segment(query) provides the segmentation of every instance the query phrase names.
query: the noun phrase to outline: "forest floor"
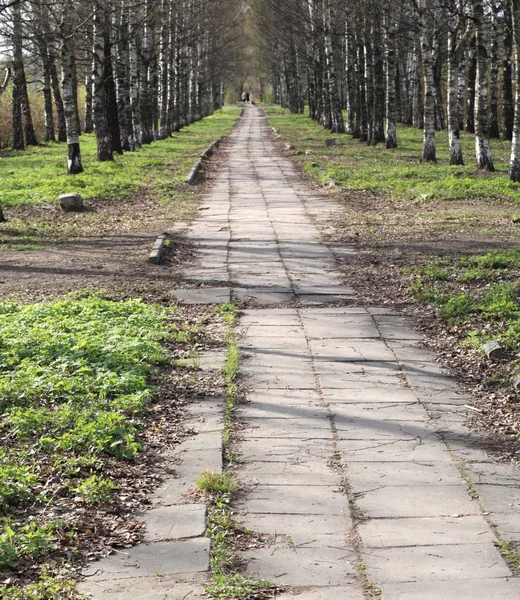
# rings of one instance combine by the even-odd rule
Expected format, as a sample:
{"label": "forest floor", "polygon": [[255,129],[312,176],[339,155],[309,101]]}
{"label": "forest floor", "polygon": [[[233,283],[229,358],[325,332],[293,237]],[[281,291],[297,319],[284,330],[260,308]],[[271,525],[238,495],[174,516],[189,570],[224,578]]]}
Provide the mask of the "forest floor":
{"label": "forest floor", "polygon": [[[340,262],[345,278],[355,288],[360,300],[368,305],[393,306],[413,316],[421,329],[427,332],[428,344],[477,400],[470,412],[472,425],[475,429],[495,435],[496,451],[505,461],[519,461],[520,398],[514,379],[520,372],[520,286],[520,186],[508,180],[509,143],[498,140],[490,141],[497,173],[479,173],[474,165],[472,135],[462,134],[466,165],[453,167],[448,164],[446,132],[438,132],[438,163],[420,164],[422,131],[408,127],[398,127],[399,148],[395,150],[367,146],[347,135],[332,136],[306,116],[296,116],[283,109],[268,109],[270,123],[275,129],[286,154],[299,164],[307,180],[340,203],[341,209],[323,229],[328,242],[353,245],[357,253]],[[482,346],[492,340],[498,340],[504,349],[500,356],[487,357]],[[335,137],[336,146],[326,148],[325,139]]]}

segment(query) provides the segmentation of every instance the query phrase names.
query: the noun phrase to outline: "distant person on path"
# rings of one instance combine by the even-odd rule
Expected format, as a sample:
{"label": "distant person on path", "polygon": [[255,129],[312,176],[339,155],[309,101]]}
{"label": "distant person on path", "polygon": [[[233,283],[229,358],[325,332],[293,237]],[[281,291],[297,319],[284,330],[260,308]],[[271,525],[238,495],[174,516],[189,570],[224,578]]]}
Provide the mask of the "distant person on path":
{"label": "distant person on path", "polygon": [[247,96],[245,91],[244,91],[241,96],[242,102],[246,103],[246,98]]}
{"label": "distant person on path", "polygon": [[246,99],[245,100],[246,103],[249,103],[250,99],[250,94],[248,93],[246,93],[245,96]]}

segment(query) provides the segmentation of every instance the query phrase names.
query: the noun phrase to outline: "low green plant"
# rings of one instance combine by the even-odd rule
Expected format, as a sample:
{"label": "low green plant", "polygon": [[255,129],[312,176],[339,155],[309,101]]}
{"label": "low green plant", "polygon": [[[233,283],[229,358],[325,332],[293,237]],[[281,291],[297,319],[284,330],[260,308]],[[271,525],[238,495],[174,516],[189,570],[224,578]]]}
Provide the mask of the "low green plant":
{"label": "low green plant", "polygon": [[55,533],[60,525],[56,523],[40,526],[33,520],[26,525],[19,526],[6,517],[0,524],[0,566],[4,567],[13,567],[20,558],[36,560],[58,547],[56,542]]}
{"label": "low green plant", "polygon": [[95,475],[85,480],[72,490],[80,500],[88,504],[99,504],[109,502],[112,492],[117,488],[109,479]]}
{"label": "low green plant", "polygon": [[63,575],[51,574],[44,564],[40,570],[38,582],[33,584],[27,584],[20,587],[16,587],[9,585],[0,585],[0,597],[4,600],[84,600],[74,591],[76,583],[74,580]]}
{"label": "low green plant", "polygon": [[467,294],[460,294],[449,298],[439,307],[439,314],[447,320],[452,322],[462,317],[470,315],[475,308],[475,299]]}
{"label": "low green plant", "polygon": [[273,584],[265,581],[259,580],[236,573],[231,573],[221,572],[213,576],[214,582],[205,590],[209,595],[219,600],[244,599],[256,597],[262,592],[266,592],[273,589]]}
{"label": "low green plant", "polygon": [[497,544],[498,549],[501,555],[507,563],[513,574],[517,576],[520,575],[520,548],[516,545],[510,542],[504,540],[500,540]]}
{"label": "low green plant", "polygon": [[423,278],[430,281],[444,281],[448,278],[448,274],[446,270],[435,265],[428,265],[423,268],[420,272]]}
{"label": "low green plant", "polygon": [[226,494],[233,493],[236,489],[237,485],[236,480],[223,473],[217,473],[209,471],[203,471],[198,477],[196,481],[197,487],[201,490],[213,493]]}

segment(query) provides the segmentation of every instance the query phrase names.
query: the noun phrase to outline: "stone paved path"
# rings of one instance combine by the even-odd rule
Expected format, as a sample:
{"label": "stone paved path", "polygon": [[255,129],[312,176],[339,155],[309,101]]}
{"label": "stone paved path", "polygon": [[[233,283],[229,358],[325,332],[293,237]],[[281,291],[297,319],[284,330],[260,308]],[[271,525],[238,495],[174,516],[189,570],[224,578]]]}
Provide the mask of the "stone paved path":
{"label": "stone paved path", "polygon": [[[253,531],[272,534],[269,546],[245,551],[241,555],[250,573],[292,589],[281,597],[308,600],[359,600],[370,597],[368,583],[381,590],[383,600],[489,600],[520,597],[520,585],[496,549],[497,534],[509,541],[520,541],[520,476],[506,466],[493,464],[476,437],[463,426],[468,400],[434,362],[434,356],[421,348],[421,338],[403,316],[390,310],[355,306],[352,289],[344,285],[335,264],[335,254],[354,251],[324,246],[315,223],[336,208],[332,202],[312,198],[302,185],[291,162],[280,156],[268,133],[268,124],[259,109],[248,108],[233,136],[228,159],[189,236],[198,245],[199,264],[185,271],[186,280],[205,287],[173,291],[184,302],[205,303],[247,300],[254,307],[244,311],[240,324],[240,341],[243,353],[242,369],[249,402],[241,406],[240,478],[247,491],[237,507],[237,520]],[[138,547],[124,569],[112,558],[104,562],[87,587],[98,598],[197,598],[202,588],[201,574],[207,567],[207,540],[201,536],[200,515],[195,507],[182,508],[182,492],[206,459],[215,470],[221,469],[217,426],[202,432],[187,449],[185,469],[155,496],[163,513],[168,505],[172,514],[157,514],[162,532],[179,520],[179,511],[195,511],[197,525],[186,532],[151,539],[155,544]],[[168,575],[160,584],[150,577],[155,560],[156,571]],[[115,571],[128,583],[116,582]],[[215,405],[205,412],[214,415]]]}

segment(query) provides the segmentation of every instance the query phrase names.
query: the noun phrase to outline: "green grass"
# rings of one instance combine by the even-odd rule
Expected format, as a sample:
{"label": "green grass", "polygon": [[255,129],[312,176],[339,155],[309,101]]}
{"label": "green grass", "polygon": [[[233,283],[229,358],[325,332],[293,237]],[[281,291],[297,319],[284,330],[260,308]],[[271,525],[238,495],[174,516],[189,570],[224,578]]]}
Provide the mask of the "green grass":
{"label": "green grass", "polygon": [[237,485],[236,480],[223,473],[218,473],[207,471],[203,471],[196,480],[196,485],[198,489],[212,493],[220,493],[222,494],[235,492]]}
{"label": "green grass", "polygon": [[[491,340],[500,340],[511,352],[520,353],[520,309],[518,280],[520,276],[520,248],[491,253],[455,258],[445,258],[420,269],[412,271],[410,286],[417,299],[430,305],[432,309],[450,324],[458,327],[462,333],[464,345],[478,349],[485,342]],[[441,277],[431,275],[443,273]]]}
{"label": "green grass", "polygon": [[231,505],[234,490],[222,490],[215,493],[208,515],[206,535],[211,538],[211,554],[210,563],[213,582],[206,588],[206,593],[211,597],[221,600],[244,600],[258,596],[263,591],[273,590],[275,586],[269,582],[246,576],[239,572],[240,566],[237,562],[232,545],[233,536],[237,530],[243,531],[234,520]]}
{"label": "green grass", "polygon": [[501,555],[504,559],[515,576],[520,576],[520,550],[518,545],[512,543],[504,540],[500,540],[497,544],[498,549]]}
{"label": "green grass", "polygon": [[59,195],[68,192],[79,192],[85,200],[93,198],[113,198],[122,199],[144,186],[153,186],[153,196],[159,200],[168,200],[176,185],[184,181],[199,154],[215,139],[228,133],[239,114],[239,109],[224,109],[186,128],[166,139],[157,141],[132,153],[126,153],[122,156],[114,155],[114,162],[97,162],[95,134],[82,135],[81,140],[81,150],[84,173],[70,177],[66,173],[66,144],[49,143],[21,152],[14,151],[0,158],[0,197],[3,208],[24,204],[56,203]]}
{"label": "green grass", "polygon": [[229,458],[229,451],[228,447],[234,422],[234,414],[238,396],[238,387],[235,381],[239,371],[240,353],[235,337],[234,329],[238,316],[238,312],[234,304],[229,303],[225,303],[219,306],[218,310],[224,319],[227,325],[227,329],[225,338],[228,345],[228,350],[226,360],[223,369],[226,385],[226,396],[224,413],[225,423],[223,434],[224,451],[227,458]]}
{"label": "green grass", "polygon": [[[422,146],[422,130],[398,125],[398,150],[386,150],[383,145],[371,148],[346,134],[333,136],[337,141],[337,147],[326,148],[324,141],[331,134],[305,115],[291,115],[288,110],[272,107],[268,110],[270,123],[277,128],[283,140],[295,146],[296,150],[311,150],[311,157],[295,156],[295,160],[300,161],[305,170],[323,184],[330,178],[348,190],[362,190],[419,203],[426,203],[436,199],[447,200],[471,200],[477,198],[493,198],[520,201],[520,184],[510,182],[508,178],[510,143],[499,140],[491,140],[491,148],[497,172],[493,174],[477,172],[474,154],[474,136],[464,133],[461,136],[466,166],[450,166],[447,132],[436,132],[438,163],[420,164]],[[319,167],[312,167],[312,162],[318,163]]]}
{"label": "green grass", "polygon": [[[132,461],[142,449],[140,415],[156,394],[150,379],[170,358],[162,343],[168,340],[184,340],[186,336],[167,321],[175,309],[147,304],[139,300],[115,302],[96,295],[77,295],[61,301],[29,305],[0,303],[0,437],[0,510],[4,517],[0,524],[0,568],[16,570],[20,561],[45,567],[47,561],[56,561],[55,551],[66,538],[68,548],[75,535],[73,522],[62,523],[41,518],[47,512],[52,514],[54,502],[67,498],[70,506],[109,504],[116,485],[110,480],[114,461]],[[40,579],[28,587],[7,586],[0,590],[2,598],[60,598],[56,586],[63,590],[69,585],[44,569]],[[46,596],[42,590],[48,589],[53,592]]]}

